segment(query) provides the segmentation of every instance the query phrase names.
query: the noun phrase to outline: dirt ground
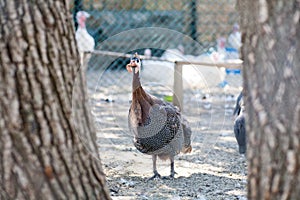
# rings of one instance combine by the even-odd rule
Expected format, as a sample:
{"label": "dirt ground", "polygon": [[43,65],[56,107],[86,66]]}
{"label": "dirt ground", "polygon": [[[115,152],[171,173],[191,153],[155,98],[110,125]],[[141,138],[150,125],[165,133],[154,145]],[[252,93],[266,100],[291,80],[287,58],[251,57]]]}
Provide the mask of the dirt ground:
{"label": "dirt ground", "polygon": [[[233,119],[232,114],[236,98],[239,92],[241,83],[241,76],[226,77],[238,83],[233,86],[201,88],[185,88],[183,114],[188,120],[192,129],[192,152],[188,154],[179,154],[175,159],[175,179],[171,180],[154,179],[150,181],[146,180],[152,175],[152,163],[151,156],[142,154],[135,149],[132,142],[132,135],[128,132],[127,118],[131,95],[131,75],[122,70],[108,72],[94,71],[88,72],[88,84],[91,106],[97,130],[97,136],[101,160],[103,165],[111,195],[114,200],[141,199],[167,199],[182,200],[197,199],[201,200],[246,199],[247,184],[246,179],[247,169],[245,156],[238,153],[238,148],[233,131]],[[171,92],[170,88],[157,84],[151,84],[151,80],[143,77],[142,82],[146,90],[162,96]],[[158,170],[161,175],[168,176],[170,172],[170,162],[158,160]]]}

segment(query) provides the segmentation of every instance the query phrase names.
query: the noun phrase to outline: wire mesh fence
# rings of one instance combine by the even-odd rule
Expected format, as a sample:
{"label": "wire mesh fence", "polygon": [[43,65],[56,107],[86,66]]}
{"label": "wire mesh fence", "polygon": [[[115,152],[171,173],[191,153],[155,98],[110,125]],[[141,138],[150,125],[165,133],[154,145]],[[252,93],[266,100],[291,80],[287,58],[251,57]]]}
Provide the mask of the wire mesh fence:
{"label": "wire mesh fence", "polygon": [[[125,53],[132,53],[137,52],[141,55],[154,56],[171,61],[179,60],[190,61],[197,61],[214,63],[239,58],[238,48],[241,44],[238,24],[239,18],[236,8],[236,0],[224,0],[220,1],[200,0],[170,0],[166,1],[158,0],[153,1],[147,0],[130,0],[132,1],[118,0],[111,1],[103,0],[75,0],[73,6],[74,19],[77,27],[77,31],[82,28],[87,30],[86,34],[79,34],[78,40],[81,40],[82,45],[89,45],[85,37],[88,33],[94,40],[93,49],[98,50]],[[239,70],[220,69],[212,68],[206,69],[202,65],[201,70],[193,66],[194,70],[189,70],[185,67],[183,75],[190,87],[208,87],[220,85],[222,88],[228,84],[236,87],[241,86],[241,78]],[[148,60],[143,63],[145,77],[155,82],[166,85],[171,88],[173,87],[174,71],[174,64],[169,62],[161,62]],[[129,58],[111,56],[100,54],[93,54],[88,63],[89,68],[101,70],[121,70],[125,69],[125,65],[129,62]],[[89,17],[82,20],[77,14],[82,10],[87,11]],[[111,76],[111,80],[116,79]],[[231,74],[239,74],[236,76]]]}
{"label": "wire mesh fence", "polygon": [[[213,1],[209,0],[170,0],[166,1],[158,0],[153,1],[147,0],[133,0],[129,1],[121,0],[108,1],[104,0],[75,0],[73,7],[74,19],[78,30],[84,29],[85,34],[78,34],[77,40],[82,40],[81,45],[89,45],[85,37],[87,33],[95,40],[93,47],[95,51],[88,60],[88,68],[92,70],[88,74],[89,88],[94,100],[108,102],[118,101],[118,107],[111,110],[113,116],[123,116],[118,120],[118,124],[122,124],[126,119],[130,98],[132,77],[125,71],[125,67],[129,62],[129,58],[122,56],[113,56],[103,52],[132,53],[136,52],[149,58],[143,60],[141,73],[143,85],[147,91],[167,101],[173,101],[174,85],[174,61],[211,63],[225,62],[239,58],[238,48],[240,44],[238,25],[239,18],[236,8],[236,0]],[[226,95],[228,86],[232,89],[231,95],[238,95],[242,82],[242,77],[239,69],[231,69],[216,67],[193,64],[183,65],[182,76],[184,95],[183,101],[186,111],[195,114],[200,113],[199,109],[211,104],[211,100],[206,98],[216,89],[220,92],[220,97],[223,101]],[[83,19],[78,16],[78,11],[84,10],[88,13]],[[235,33],[235,40],[229,37]],[[162,60],[152,60],[153,56]],[[106,107],[101,111],[110,109]]]}
{"label": "wire mesh fence", "polygon": [[[124,54],[132,54],[136,52],[143,56],[141,74],[142,85],[146,92],[166,101],[173,102],[176,77],[181,77],[183,97],[182,101],[183,107],[182,113],[187,119],[192,129],[192,139],[193,151],[189,156],[180,158],[191,163],[199,163],[210,160],[209,156],[214,154],[214,146],[218,147],[216,155],[224,148],[228,151],[233,151],[235,143],[232,139],[232,115],[235,104],[235,100],[241,90],[242,80],[240,69],[231,69],[225,64],[239,58],[238,48],[230,43],[229,36],[237,30],[238,15],[235,9],[235,0],[132,0],[116,0],[112,1],[102,0],[75,0],[73,9],[75,21],[78,22],[78,29],[85,28],[95,41],[94,48],[88,61],[87,79],[91,108],[97,130],[97,141],[101,155],[109,177],[114,178],[115,172],[110,173],[116,164],[122,167],[123,157],[135,163],[130,166],[136,166],[140,161],[141,157],[134,158],[130,157],[136,151],[132,143],[133,135],[128,130],[128,110],[131,104],[132,80],[132,75],[125,70],[130,58]],[[78,19],[77,12],[84,9],[90,16],[86,19]],[[77,44],[89,45],[86,39],[81,36],[82,41]],[[185,63],[181,65],[182,73],[177,71],[179,63]],[[117,170],[116,174],[122,178],[122,170]],[[145,165],[141,168],[144,174]],[[168,166],[162,169],[168,171]],[[115,183],[110,178],[109,183]],[[239,38],[235,43],[240,43]],[[223,63],[221,68],[219,63]],[[181,174],[185,171],[181,169]]]}
{"label": "wire mesh fence", "polygon": [[[76,13],[80,10],[85,10],[91,15],[86,22],[86,28],[96,41],[95,49],[112,51],[117,52],[124,52],[134,46],[139,53],[143,55],[146,48],[150,49],[153,56],[162,56],[166,49],[177,49],[183,54],[197,56],[223,49],[229,55],[231,51],[235,51],[231,44],[226,44],[226,40],[229,36],[238,20],[238,14],[235,8],[236,0],[224,0],[220,1],[202,0],[170,0],[166,1],[160,0],[132,0],[128,1],[122,0],[115,0],[111,1],[103,0],[75,0],[73,5],[74,19],[77,25]],[[124,34],[120,37],[115,36],[123,32],[136,29],[152,27],[166,29],[182,33],[176,36],[167,34],[165,35],[160,31],[154,30],[142,36],[135,34]],[[112,67],[118,67],[125,60],[119,59],[110,64]],[[103,41],[109,40],[108,43]]]}

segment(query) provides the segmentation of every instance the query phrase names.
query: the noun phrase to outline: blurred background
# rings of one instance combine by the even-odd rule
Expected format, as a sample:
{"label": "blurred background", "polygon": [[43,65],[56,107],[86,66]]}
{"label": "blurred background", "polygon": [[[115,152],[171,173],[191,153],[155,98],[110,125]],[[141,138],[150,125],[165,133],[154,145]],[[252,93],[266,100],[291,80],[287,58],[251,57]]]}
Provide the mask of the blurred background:
{"label": "blurred background", "polygon": [[[125,53],[132,46],[138,47],[134,51],[144,55],[145,49],[151,49],[151,56],[162,56],[166,49],[176,49],[178,54],[197,56],[219,52],[227,55],[217,55],[213,54],[215,60],[220,60],[224,58],[238,58],[238,51],[228,41],[230,34],[234,31],[234,27],[238,28],[237,22],[239,21],[238,14],[235,7],[236,0],[133,0],[75,0],[73,3],[73,8],[75,27],[78,28],[78,22],[76,18],[76,12],[83,10],[90,14],[86,22],[86,28],[88,32],[95,39],[95,49],[112,51]],[[180,32],[176,37],[173,35],[165,35],[158,32],[152,32],[151,34],[135,37],[130,34],[119,37],[111,37],[128,30],[148,27],[158,27]],[[128,61],[120,58],[109,64],[110,68],[116,68]],[[103,58],[98,55],[97,58],[92,58],[90,67],[95,67],[94,63],[107,65],[107,63],[103,63]],[[109,39],[109,43],[104,41]]]}
{"label": "blurred background", "polygon": [[[99,128],[108,127],[119,127],[127,133],[127,116],[131,98],[131,82],[132,76],[124,68],[129,62],[130,57],[118,56],[120,54],[131,54],[136,52],[148,58],[142,60],[141,80],[143,86],[146,91],[166,101],[172,102],[174,91],[174,61],[194,62],[194,64],[185,64],[182,69],[183,95],[182,105],[184,114],[194,117],[194,126],[202,130],[215,127],[220,130],[225,116],[231,116],[236,98],[241,90],[242,84],[242,78],[240,69],[231,69],[226,67],[226,62],[234,62],[239,59],[240,35],[238,23],[239,19],[235,0],[118,0],[75,0],[72,7],[77,41],[80,51],[90,51],[89,56],[85,58],[89,93],[91,98],[91,107]],[[225,63],[222,67],[214,66],[214,63]],[[116,55],[104,53],[106,52],[115,53]],[[206,119],[200,121],[200,116]],[[153,57],[161,59],[156,61]],[[203,64],[208,62],[210,66]]]}
{"label": "blurred background", "polygon": [[[127,133],[127,116],[131,98],[131,82],[132,76],[124,68],[129,62],[130,57],[117,56],[121,54],[132,54],[136,52],[148,58],[142,60],[141,80],[143,86],[146,91],[166,101],[172,102],[176,95],[182,95],[182,101],[180,106],[185,114],[195,118],[194,125],[200,129],[209,129],[215,127],[220,130],[225,116],[232,116],[235,100],[242,88],[242,78],[240,69],[231,69],[227,67],[225,62],[235,62],[239,57],[239,49],[241,42],[238,22],[239,18],[236,8],[236,0],[108,0],[73,0],[72,10],[76,32],[76,37],[79,51],[84,52],[89,51],[88,56],[84,58],[87,69],[87,81],[93,114],[100,129],[104,127],[119,127]],[[185,64],[182,68],[182,77],[183,89],[182,94],[174,94],[175,61],[195,62],[192,64]],[[214,63],[225,63],[222,67],[214,66]],[[106,52],[115,53],[116,55],[104,53]],[[153,57],[161,59],[156,61]],[[203,64],[208,62],[210,66]],[[206,119],[200,121],[200,117]]]}

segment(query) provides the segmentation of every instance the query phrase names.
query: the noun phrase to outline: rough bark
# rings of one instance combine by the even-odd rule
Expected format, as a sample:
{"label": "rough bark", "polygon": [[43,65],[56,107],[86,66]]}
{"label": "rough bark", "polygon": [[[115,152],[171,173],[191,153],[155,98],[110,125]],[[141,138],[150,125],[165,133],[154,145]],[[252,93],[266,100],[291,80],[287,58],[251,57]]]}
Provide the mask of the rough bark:
{"label": "rough bark", "polygon": [[249,199],[299,199],[300,195],[300,99],[300,27],[299,23],[300,11],[300,0],[238,0],[238,7],[241,18],[242,39],[243,43],[242,52],[244,63],[243,69],[246,111],[246,119],[248,139],[248,195]]}
{"label": "rough bark", "polygon": [[109,199],[105,178],[93,138],[95,131],[90,122],[89,112],[87,108],[84,73],[83,69],[79,68],[79,55],[76,48],[72,18],[67,1],[36,1],[0,0],[0,50],[0,152],[0,199]]}

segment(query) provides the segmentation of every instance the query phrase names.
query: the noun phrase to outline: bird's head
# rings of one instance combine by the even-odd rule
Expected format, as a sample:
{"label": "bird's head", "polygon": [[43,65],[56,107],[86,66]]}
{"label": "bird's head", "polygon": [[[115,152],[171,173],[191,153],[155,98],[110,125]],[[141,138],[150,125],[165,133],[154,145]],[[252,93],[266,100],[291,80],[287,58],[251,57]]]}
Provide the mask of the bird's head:
{"label": "bird's head", "polygon": [[90,14],[84,11],[78,11],[76,15],[76,18],[78,23],[80,27],[85,27],[85,23],[86,19],[90,17]]}
{"label": "bird's head", "polygon": [[141,65],[141,61],[138,54],[136,52],[132,57],[129,64],[126,65],[126,67],[127,71],[132,72],[132,69],[135,69],[135,73],[137,73],[140,69]]}

